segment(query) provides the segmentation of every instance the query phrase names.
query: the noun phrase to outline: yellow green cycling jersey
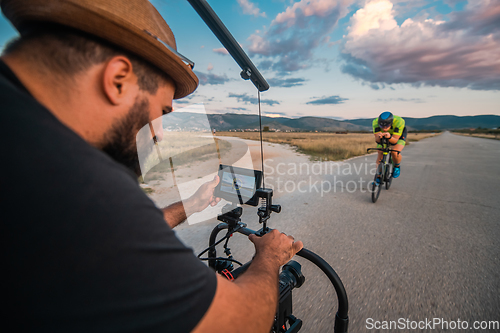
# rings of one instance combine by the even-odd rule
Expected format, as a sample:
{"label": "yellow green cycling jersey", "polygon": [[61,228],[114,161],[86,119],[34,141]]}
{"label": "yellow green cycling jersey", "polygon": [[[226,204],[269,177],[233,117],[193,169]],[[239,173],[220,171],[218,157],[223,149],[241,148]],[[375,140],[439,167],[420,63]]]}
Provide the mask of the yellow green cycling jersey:
{"label": "yellow green cycling jersey", "polygon": [[[405,123],[404,119],[398,116],[394,115],[393,118],[393,122],[388,132],[392,135],[397,135],[402,136],[404,128],[405,128]],[[375,118],[372,123],[373,129],[373,133],[381,132],[381,128],[378,124],[378,118]]]}
{"label": "yellow green cycling jersey", "polygon": [[[404,119],[398,116],[394,115],[393,118],[393,122],[390,129],[386,131],[392,135],[400,135],[400,140],[395,144],[404,145],[405,145],[406,133],[405,123]],[[382,131],[380,126],[378,124],[378,118],[375,118],[372,123],[373,131],[373,133],[377,133]],[[381,145],[377,145],[380,146],[381,148]]]}

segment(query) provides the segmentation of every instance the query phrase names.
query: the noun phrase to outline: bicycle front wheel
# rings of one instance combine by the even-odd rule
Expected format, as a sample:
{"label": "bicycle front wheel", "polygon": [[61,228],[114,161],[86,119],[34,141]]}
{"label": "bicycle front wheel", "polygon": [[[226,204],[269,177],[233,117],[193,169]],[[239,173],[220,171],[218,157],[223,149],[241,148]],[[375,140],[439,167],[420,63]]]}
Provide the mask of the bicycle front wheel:
{"label": "bicycle front wheel", "polygon": [[[384,178],[384,172],[383,163],[380,163],[377,168],[377,173],[376,171],[374,182],[373,180],[371,188],[372,196],[372,202],[374,203],[377,201],[380,194],[381,189]],[[377,185],[377,177],[379,181]]]}
{"label": "bicycle front wheel", "polygon": [[388,163],[385,169],[385,182],[386,190],[390,190],[389,189],[392,183],[393,177],[393,167],[392,163]]}

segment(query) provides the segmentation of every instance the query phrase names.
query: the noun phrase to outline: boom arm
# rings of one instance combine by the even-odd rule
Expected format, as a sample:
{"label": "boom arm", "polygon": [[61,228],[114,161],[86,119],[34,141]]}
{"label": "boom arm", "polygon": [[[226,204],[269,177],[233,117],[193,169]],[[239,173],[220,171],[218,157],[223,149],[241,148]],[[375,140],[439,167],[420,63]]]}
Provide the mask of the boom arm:
{"label": "boom arm", "polygon": [[235,39],[210,6],[205,0],[187,0],[227,50],[229,53],[238,64],[242,70],[241,77],[246,80],[250,79],[259,91],[265,91],[269,89],[269,85],[261,74]]}

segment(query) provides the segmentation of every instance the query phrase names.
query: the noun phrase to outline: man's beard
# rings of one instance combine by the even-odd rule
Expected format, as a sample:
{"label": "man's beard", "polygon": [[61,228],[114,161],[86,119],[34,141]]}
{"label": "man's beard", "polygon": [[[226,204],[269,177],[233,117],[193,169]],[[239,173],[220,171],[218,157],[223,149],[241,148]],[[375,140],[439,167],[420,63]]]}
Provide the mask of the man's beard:
{"label": "man's beard", "polygon": [[109,132],[105,136],[101,149],[103,151],[116,161],[122,164],[134,172],[137,176],[141,175],[140,165],[137,151],[136,136],[139,130],[149,122],[149,101],[145,98],[141,99],[137,98],[134,104],[130,109],[127,115],[119,122],[113,125]]}

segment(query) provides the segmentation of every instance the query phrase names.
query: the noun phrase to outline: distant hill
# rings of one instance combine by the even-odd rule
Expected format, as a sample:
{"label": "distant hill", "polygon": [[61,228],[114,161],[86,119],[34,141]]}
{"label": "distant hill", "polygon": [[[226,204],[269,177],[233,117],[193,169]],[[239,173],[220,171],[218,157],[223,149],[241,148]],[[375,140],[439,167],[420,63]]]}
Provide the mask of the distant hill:
{"label": "distant hill", "polygon": [[[411,130],[447,130],[471,128],[476,128],[480,127],[485,128],[493,128],[500,127],[500,116],[496,115],[461,116],[440,115],[424,118],[418,118],[404,117],[405,125]],[[350,123],[362,126],[370,126],[374,118],[370,119],[363,119],[349,120]]]}
{"label": "distant hill", "polygon": [[[314,117],[289,118],[283,117],[273,118],[264,116],[262,119],[262,126],[269,126],[270,130],[291,131],[371,131],[373,118],[369,119],[337,120],[328,118]],[[448,130],[470,128],[493,128],[500,127],[500,116],[494,115],[462,116],[464,117],[443,115],[424,118],[418,118],[404,117],[406,125],[409,130]],[[257,130],[259,127],[259,122],[258,115],[234,114],[209,114],[208,119],[210,127],[219,131],[238,130]],[[183,112],[178,113],[174,112],[167,117],[164,126],[171,129],[180,128],[204,128],[208,127],[205,116],[202,114]]]}

